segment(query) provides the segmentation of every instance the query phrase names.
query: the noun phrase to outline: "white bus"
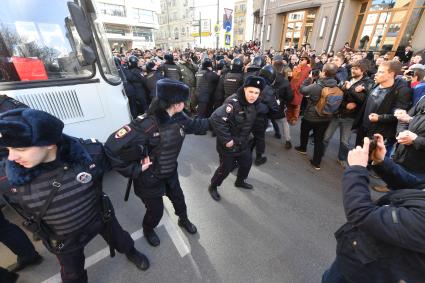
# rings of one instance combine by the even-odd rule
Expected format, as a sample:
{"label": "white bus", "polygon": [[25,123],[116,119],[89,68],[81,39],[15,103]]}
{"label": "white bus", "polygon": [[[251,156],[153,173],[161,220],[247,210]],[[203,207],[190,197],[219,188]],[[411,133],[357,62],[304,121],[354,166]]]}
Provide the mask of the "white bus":
{"label": "white bus", "polygon": [[96,138],[104,142],[112,131],[129,122],[130,116],[127,99],[106,38],[104,34],[103,25],[97,21],[94,6],[91,0],[78,0],[73,1],[61,0],[6,0],[1,2],[0,15],[0,94],[6,94],[26,104],[32,108],[49,112],[62,120],[65,124],[65,133],[77,137]]}

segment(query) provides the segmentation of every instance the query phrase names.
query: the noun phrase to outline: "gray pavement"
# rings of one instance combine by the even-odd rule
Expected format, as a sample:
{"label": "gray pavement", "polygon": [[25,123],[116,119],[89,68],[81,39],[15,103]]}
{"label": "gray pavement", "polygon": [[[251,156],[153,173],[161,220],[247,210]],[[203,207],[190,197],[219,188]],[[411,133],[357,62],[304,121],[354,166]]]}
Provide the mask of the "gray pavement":
{"label": "gray pavement", "polygon": [[[157,232],[161,240],[161,245],[154,248],[148,245],[140,232],[142,218],[145,210],[140,200],[132,193],[129,202],[123,202],[126,180],[114,172],[106,176],[104,189],[112,198],[117,216],[123,227],[136,237],[136,246],[150,258],[151,266],[147,272],[138,271],[121,253],[112,259],[108,255],[106,243],[98,236],[86,248],[85,253],[87,258],[89,281],[94,282],[230,282],[320,282],[322,273],[331,263],[335,254],[335,240],[332,233],[345,221],[341,200],[340,180],[344,170],[336,163],[337,136],[331,141],[329,152],[324,158],[321,172],[310,167],[307,157],[300,155],[293,150],[287,150],[268,132],[267,137],[267,163],[259,167],[253,166],[248,181],[255,186],[253,191],[234,188],[235,176],[231,174],[219,189],[222,198],[220,202],[213,201],[207,191],[209,181],[218,164],[218,156],[215,150],[215,139],[210,136],[187,136],[179,161],[180,181],[185,194],[190,219],[197,225],[199,233],[193,236],[182,231],[178,226],[171,203],[166,199],[166,212]],[[45,259],[42,265],[20,272],[20,282],[58,282],[59,267],[54,256],[50,254],[37,242],[37,248]],[[1,244],[0,249],[0,266],[6,266],[14,262],[16,258]],[[7,207],[5,213],[9,219],[19,221],[18,217]],[[298,144],[298,129],[292,129],[294,146]],[[313,153],[310,144],[308,157]]]}

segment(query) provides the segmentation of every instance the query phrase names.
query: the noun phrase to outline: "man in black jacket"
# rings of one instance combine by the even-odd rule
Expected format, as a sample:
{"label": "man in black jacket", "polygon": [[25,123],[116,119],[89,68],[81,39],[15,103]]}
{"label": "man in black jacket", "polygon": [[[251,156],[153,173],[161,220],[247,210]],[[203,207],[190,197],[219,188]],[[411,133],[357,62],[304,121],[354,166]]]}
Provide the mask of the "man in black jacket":
{"label": "man in black jacket", "polygon": [[[372,282],[376,283],[399,282],[423,282],[425,275],[425,194],[425,179],[414,176],[386,157],[386,151],[383,138],[380,134],[376,134],[377,146],[373,152],[369,153],[370,140],[365,137],[363,148],[359,146],[348,154],[348,162],[350,167],[345,170],[342,182],[344,208],[347,221],[335,234],[337,242],[336,258],[332,265],[324,274],[322,278],[322,283],[351,282]],[[371,198],[369,187],[369,175],[366,168],[370,157],[375,171],[389,184],[399,189],[390,192],[382,197],[375,203]]]}
{"label": "man in black jacket", "polygon": [[369,92],[374,82],[367,76],[367,72],[369,64],[366,60],[361,60],[353,63],[351,70],[352,75],[350,81],[345,81],[343,85],[344,96],[339,110],[332,119],[325,133],[323,142],[326,151],[329,141],[339,126],[340,132],[340,143],[337,162],[342,166],[345,166],[346,161],[349,149],[349,143],[351,135],[351,131],[354,121],[366,98],[367,93]]}
{"label": "man in black jacket", "polygon": [[[275,92],[278,99],[280,110],[276,116],[271,119],[273,126],[275,130],[275,138],[281,138],[282,143],[285,142],[285,148],[288,149],[292,148],[291,138],[290,134],[289,125],[285,117],[286,105],[292,101],[293,97],[293,93],[286,73],[285,68],[289,68],[283,63],[282,55],[275,55],[272,62],[273,67],[276,69],[276,80],[274,84]],[[283,133],[284,139],[282,139],[279,128],[279,124],[281,124]],[[280,121],[278,120],[283,119]]]}
{"label": "man in black jacket", "polygon": [[399,121],[401,127],[398,129],[399,133],[397,137],[397,141],[398,145],[395,151],[393,159],[396,163],[400,165],[412,174],[413,174],[419,177],[425,177],[425,99],[421,99],[407,114],[405,110],[396,110],[395,115]]}
{"label": "man in black jacket", "polygon": [[275,82],[276,78],[276,72],[272,65],[265,65],[259,72],[259,76],[263,78],[266,82],[266,86],[264,88],[260,99],[258,104],[256,104],[257,116],[253,126],[252,132],[254,137],[253,147],[256,151],[255,165],[259,166],[263,164],[268,160],[264,155],[266,145],[265,142],[265,134],[268,124],[268,117],[275,115],[279,112],[279,107],[273,86]]}
{"label": "man in black jacket", "polygon": [[410,108],[411,102],[411,90],[403,79],[395,79],[396,74],[400,72],[401,66],[400,62],[390,61],[386,61],[380,65],[374,78],[376,85],[370,92],[357,117],[352,128],[357,129],[356,145],[360,145],[365,137],[372,137],[374,133],[379,133],[384,137],[387,149],[387,154],[390,155],[395,142],[397,123],[397,119],[394,115],[395,109],[402,109],[406,110]]}
{"label": "man in black jacket", "polygon": [[262,77],[251,76],[246,79],[244,83],[244,87],[239,89],[236,93],[230,96],[223,105],[214,111],[210,118],[210,122],[217,136],[217,150],[219,154],[220,164],[211,179],[211,183],[208,189],[211,196],[214,200],[219,201],[220,197],[217,191],[217,187],[221,185],[223,181],[234,168],[234,161],[237,160],[239,165],[235,186],[247,189],[253,189],[252,185],[248,184],[245,180],[248,176],[252,163],[252,156],[250,146],[250,134],[257,114],[255,105],[261,92],[265,86],[265,81]]}

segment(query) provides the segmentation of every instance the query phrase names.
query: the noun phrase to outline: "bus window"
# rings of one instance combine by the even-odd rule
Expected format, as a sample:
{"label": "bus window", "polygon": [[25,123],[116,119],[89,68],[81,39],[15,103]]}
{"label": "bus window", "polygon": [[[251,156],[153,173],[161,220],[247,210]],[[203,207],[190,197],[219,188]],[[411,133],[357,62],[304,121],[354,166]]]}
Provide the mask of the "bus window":
{"label": "bus window", "polygon": [[81,51],[82,43],[69,15],[67,0],[58,0],[54,1],[44,0],[21,0],[19,1],[2,1],[2,9],[0,9],[0,82],[15,81],[32,81],[55,80],[79,78],[89,78],[94,75],[93,66],[88,64],[84,61]]}

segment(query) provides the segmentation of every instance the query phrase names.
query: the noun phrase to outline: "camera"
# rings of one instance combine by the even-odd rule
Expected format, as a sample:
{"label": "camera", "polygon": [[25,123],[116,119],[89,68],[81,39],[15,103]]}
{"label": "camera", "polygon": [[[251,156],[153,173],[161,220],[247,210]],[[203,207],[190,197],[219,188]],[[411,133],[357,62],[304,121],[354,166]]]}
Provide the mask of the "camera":
{"label": "camera", "polygon": [[318,69],[315,69],[311,70],[311,73],[313,77],[319,77],[320,73],[320,70]]}
{"label": "camera", "polygon": [[369,149],[369,154],[373,153],[374,149],[375,150],[377,146],[377,140],[375,136],[374,138],[370,140]]}

